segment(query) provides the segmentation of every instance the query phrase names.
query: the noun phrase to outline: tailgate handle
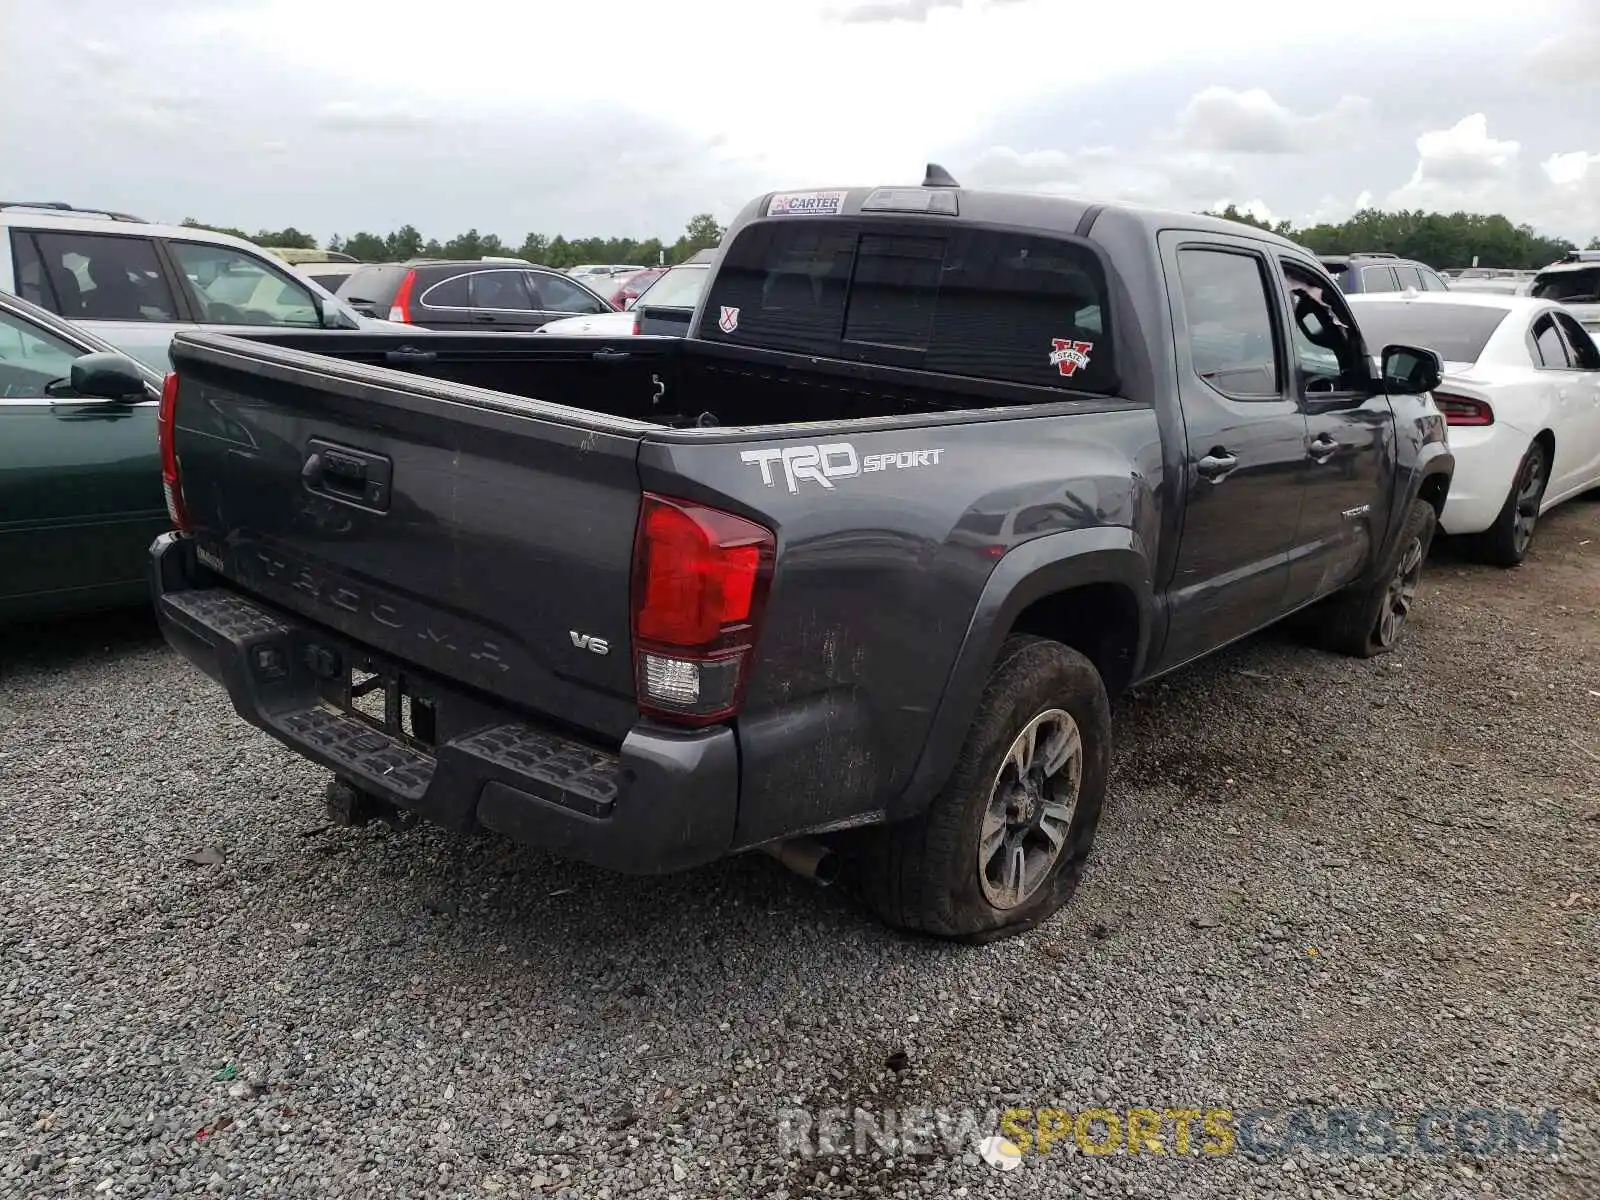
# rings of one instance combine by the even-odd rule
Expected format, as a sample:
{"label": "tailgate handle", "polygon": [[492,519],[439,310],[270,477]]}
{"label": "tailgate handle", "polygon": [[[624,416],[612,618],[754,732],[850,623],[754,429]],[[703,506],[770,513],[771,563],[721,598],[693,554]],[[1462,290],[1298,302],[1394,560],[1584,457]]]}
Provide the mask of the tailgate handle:
{"label": "tailgate handle", "polygon": [[340,448],[314,440],[302,468],[302,479],[307,489],[316,493],[379,511],[388,509],[392,467],[390,460],[382,456]]}

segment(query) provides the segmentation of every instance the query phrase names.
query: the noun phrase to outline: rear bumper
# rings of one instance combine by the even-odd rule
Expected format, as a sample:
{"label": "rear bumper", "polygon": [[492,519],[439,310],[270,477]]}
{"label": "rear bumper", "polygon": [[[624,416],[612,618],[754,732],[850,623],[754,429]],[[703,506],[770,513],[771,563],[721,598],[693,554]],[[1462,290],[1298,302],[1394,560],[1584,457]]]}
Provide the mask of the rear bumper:
{"label": "rear bumper", "polygon": [[1469,535],[1483,532],[1492,526],[1504,506],[1532,438],[1509,426],[1500,423],[1485,427],[1451,427],[1448,444],[1455,459],[1455,470],[1440,523],[1444,532],[1451,535]]}
{"label": "rear bumper", "polygon": [[326,699],[335,689],[330,663],[386,671],[365,648],[238,592],[197,566],[190,540],[170,532],[159,537],[151,548],[151,581],[158,621],[169,644],[226,689],[239,715],[305,756],[391,802],[452,829],[488,828],[525,843],[621,872],[647,874],[681,869],[720,858],[732,843],[738,796],[738,757],[733,731],[726,728],[682,733],[636,725],[617,752],[595,747],[506,712],[435,677],[403,668],[408,689],[433,701],[441,740],[428,746],[352,716]]}

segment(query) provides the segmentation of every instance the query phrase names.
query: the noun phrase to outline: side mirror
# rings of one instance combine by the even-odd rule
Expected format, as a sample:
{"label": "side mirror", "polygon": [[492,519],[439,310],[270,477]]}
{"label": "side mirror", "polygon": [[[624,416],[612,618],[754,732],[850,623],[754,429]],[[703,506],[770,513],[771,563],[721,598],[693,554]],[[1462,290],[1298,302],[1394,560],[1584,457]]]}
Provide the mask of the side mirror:
{"label": "side mirror", "polygon": [[1388,345],[1383,352],[1381,362],[1381,381],[1385,392],[1395,395],[1418,395],[1436,390],[1440,386],[1443,376],[1443,362],[1434,351],[1408,345]]}
{"label": "side mirror", "polygon": [[80,396],[111,400],[144,399],[146,392],[146,379],[133,360],[123,355],[109,352],[94,352],[77,357],[71,364],[69,383],[72,391]]}

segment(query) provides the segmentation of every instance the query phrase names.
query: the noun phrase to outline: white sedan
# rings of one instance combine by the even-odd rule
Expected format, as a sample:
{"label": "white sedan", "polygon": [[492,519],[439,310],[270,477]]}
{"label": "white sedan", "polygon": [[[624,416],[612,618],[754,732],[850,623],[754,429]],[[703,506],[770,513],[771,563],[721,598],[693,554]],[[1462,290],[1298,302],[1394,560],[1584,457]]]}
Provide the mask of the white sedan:
{"label": "white sedan", "polygon": [[1445,417],[1456,469],[1440,521],[1444,533],[1467,536],[1478,557],[1497,566],[1517,566],[1526,556],[1538,517],[1557,504],[1600,486],[1600,351],[1580,323],[1560,304],[1528,297],[1455,291],[1442,293],[1356,295],[1347,297],[1367,342],[1375,347],[1398,343],[1430,347],[1444,360],[1445,375],[1433,399]]}

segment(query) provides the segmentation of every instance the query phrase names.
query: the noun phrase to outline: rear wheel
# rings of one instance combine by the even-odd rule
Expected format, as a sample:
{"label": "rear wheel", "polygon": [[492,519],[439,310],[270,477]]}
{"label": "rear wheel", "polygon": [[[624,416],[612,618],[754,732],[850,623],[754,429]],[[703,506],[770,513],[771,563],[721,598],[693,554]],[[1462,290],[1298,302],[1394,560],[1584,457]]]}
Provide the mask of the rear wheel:
{"label": "rear wheel", "polygon": [[1332,597],[1315,611],[1317,638],[1327,649],[1356,657],[1370,658],[1394,649],[1402,635],[1414,601],[1423,568],[1437,524],[1435,511],[1427,501],[1415,500],[1386,563],[1372,578]]}
{"label": "rear wheel", "polygon": [[1549,456],[1545,443],[1537,440],[1532,443],[1520,464],[1502,510],[1491,527],[1471,540],[1469,544],[1474,556],[1486,563],[1508,568],[1520,565],[1529,551],[1549,477]]}
{"label": "rear wheel", "polygon": [[949,781],[924,814],[912,820],[872,831],[860,875],[864,900],[888,923],[899,928],[970,941],[986,941],[1030,928],[1058,909],[1075,891],[1097,829],[1106,786],[1111,733],[1110,704],[1098,672],[1083,655],[1059,643],[1031,636],[1014,636],[1005,643]]}

